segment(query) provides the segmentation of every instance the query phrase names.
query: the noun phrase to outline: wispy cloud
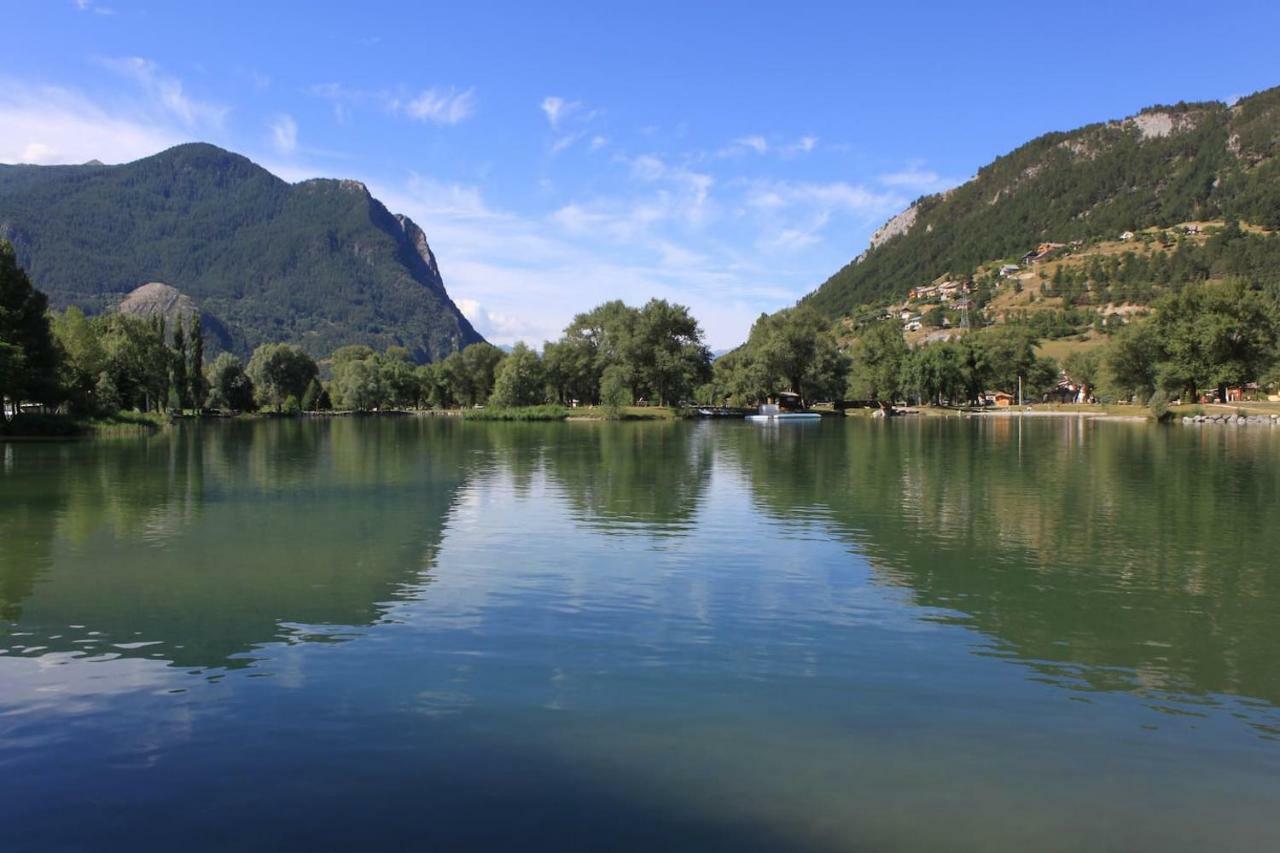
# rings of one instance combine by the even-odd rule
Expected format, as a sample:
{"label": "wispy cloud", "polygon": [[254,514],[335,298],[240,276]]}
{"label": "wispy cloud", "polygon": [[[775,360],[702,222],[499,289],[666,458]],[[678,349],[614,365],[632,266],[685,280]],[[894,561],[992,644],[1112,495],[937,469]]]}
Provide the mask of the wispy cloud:
{"label": "wispy cloud", "polygon": [[291,154],[297,150],[297,136],[298,128],[295,119],[287,114],[280,114],[269,123],[272,144],[276,151],[282,154]]}
{"label": "wispy cloud", "polygon": [[334,82],[311,85],[307,90],[309,94],[327,101],[332,105],[335,117],[340,122],[345,122],[354,108],[372,107],[394,114],[420,121],[442,125],[456,125],[472,116],[476,109],[475,88],[460,90],[454,87],[435,86],[412,95],[401,91],[361,89]]}
{"label": "wispy cloud", "polygon": [[110,16],[116,13],[114,9],[110,7],[101,5],[93,0],[74,0],[74,5],[77,10],[81,12],[87,12],[103,16]]}
{"label": "wispy cloud", "polygon": [[590,125],[601,113],[596,109],[589,109],[582,101],[573,101],[557,96],[547,96],[538,104],[554,136],[548,150],[554,155],[573,147],[576,143],[589,138],[588,148],[596,151],[609,141],[602,134],[591,134]]}
{"label": "wispy cloud", "polygon": [[959,185],[963,180],[946,177],[932,170],[925,168],[921,162],[913,162],[902,170],[882,175],[878,179],[882,185],[919,194],[930,194],[940,192]]}
{"label": "wispy cloud", "polygon": [[404,101],[397,101],[393,108],[416,120],[442,125],[456,125],[473,115],[475,111],[475,94],[474,87],[459,91],[452,87],[446,88],[434,87],[421,92],[416,96]]}
{"label": "wispy cloud", "polygon": [[204,127],[220,129],[229,110],[226,106],[193,98],[187,94],[181,80],[175,76],[163,72],[156,63],[148,59],[136,57],[104,58],[99,61],[103,67],[137,84],[155,104],[190,128]]}
{"label": "wispy cloud", "polygon": [[814,151],[817,147],[819,141],[817,136],[805,135],[791,143],[781,146],[778,150],[785,156],[794,156],[798,154],[806,154]]}
{"label": "wispy cloud", "polygon": [[547,96],[542,100],[540,107],[552,129],[559,130],[562,122],[574,113],[581,110],[582,104],[576,101],[569,101],[558,96]]}

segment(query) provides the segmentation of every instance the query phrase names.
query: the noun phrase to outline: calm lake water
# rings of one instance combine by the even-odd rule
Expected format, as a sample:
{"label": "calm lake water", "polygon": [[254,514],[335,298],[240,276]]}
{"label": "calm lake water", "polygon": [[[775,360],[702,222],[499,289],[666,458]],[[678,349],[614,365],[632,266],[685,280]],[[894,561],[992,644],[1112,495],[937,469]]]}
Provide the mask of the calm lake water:
{"label": "calm lake water", "polygon": [[417,849],[590,850],[1280,850],[1280,430],[1048,420],[839,422],[761,427],[745,423],[492,425],[409,417],[215,424],[144,438],[0,445],[0,840],[4,851]]}

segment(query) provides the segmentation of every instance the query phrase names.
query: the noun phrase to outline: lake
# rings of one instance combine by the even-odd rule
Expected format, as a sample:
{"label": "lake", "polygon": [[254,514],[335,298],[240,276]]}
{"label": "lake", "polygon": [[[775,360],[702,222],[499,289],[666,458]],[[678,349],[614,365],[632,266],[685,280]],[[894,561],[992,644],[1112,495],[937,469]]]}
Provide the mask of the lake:
{"label": "lake", "polygon": [[0,445],[0,846],[6,851],[419,849],[622,850],[1262,850],[1280,846],[1280,430],[1039,419],[847,421],[761,426],[737,422],[486,424],[448,418],[388,417],[250,421],[184,426],[150,437]]}

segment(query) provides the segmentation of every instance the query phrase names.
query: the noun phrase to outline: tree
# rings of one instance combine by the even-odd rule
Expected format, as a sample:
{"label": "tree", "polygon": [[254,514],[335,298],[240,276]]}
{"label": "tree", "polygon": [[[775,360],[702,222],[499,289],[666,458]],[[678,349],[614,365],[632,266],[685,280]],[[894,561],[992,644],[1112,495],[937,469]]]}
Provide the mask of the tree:
{"label": "tree", "polygon": [[1140,320],[1123,325],[1112,337],[1102,357],[1103,382],[1109,393],[1119,398],[1145,400],[1156,390],[1158,363],[1162,356],[1156,327],[1152,321]]}
{"label": "tree", "polygon": [[967,388],[961,349],[957,344],[950,342],[942,342],[919,347],[911,351],[910,355],[903,363],[902,385],[922,401],[940,405],[945,401],[953,401],[963,396]]}
{"label": "tree", "polygon": [[344,409],[359,411],[370,411],[380,407],[384,398],[384,390],[381,380],[380,366],[375,358],[344,360],[335,366],[332,384],[336,404]]}
{"label": "tree", "polygon": [[1052,372],[1050,364],[1037,358],[1035,350],[1037,338],[1033,331],[1022,325],[1011,324],[986,328],[966,335],[959,344],[966,388],[971,403],[989,386],[1014,394],[1021,383],[1028,392],[1043,390],[1044,377]]}
{"label": "tree", "polygon": [[443,363],[444,374],[452,396],[463,406],[483,405],[488,399],[494,384],[496,367],[505,355],[501,350],[488,343],[476,343],[450,355]]}
{"label": "tree", "polygon": [[392,347],[382,356],[375,357],[374,361],[379,367],[379,382],[382,388],[383,398],[378,407],[386,405],[398,408],[408,408],[416,403],[419,393],[418,381],[413,366],[409,363],[407,351],[399,347]]}
{"label": "tree", "polygon": [[105,373],[111,378],[109,385],[114,391],[120,407],[144,410],[160,410],[167,401],[170,379],[171,352],[164,339],[161,325],[157,321],[121,314],[107,314],[94,319],[106,357]]}
{"label": "tree", "polygon": [[585,403],[599,402],[602,365],[608,361],[589,339],[574,336],[568,332],[558,341],[545,343],[543,351],[543,362],[548,384],[559,401],[568,404],[575,400]]}
{"label": "tree", "polygon": [[189,366],[187,346],[185,332],[179,317],[174,331],[171,376],[172,398],[170,402],[170,408],[179,410],[187,408],[189,388],[187,371]]}
{"label": "tree", "polygon": [[1194,400],[1200,387],[1217,387],[1220,401],[1225,401],[1227,386],[1239,385],[1258,379],[1273,361],[1280,329],[1277,319],[1278,306],[1274,300],[1236,280],[1185,288],[1162,299],[1156,305],[1155,323],[1164,354],[1159,371],[1167,386],[1180,387],[1185,395]]}
{"label": "tree", "polygon": [[493,393],[490,400],[493,405],[501,407],[516,407],[537,405],[546,401],[546,378],[542,363],[536,352],[522,342],[516,344],[512,351],[497,366]]}
{"label": "tree", "polygon": [[187,377],[188,385],[186,393],[191,405],[198,409],[202,407],[208,393],[208,387],[204,371],[203,328],[201,318],[198,313],[192,316],[187,337],[189,347],[188,352]]}
{"label": "tree", "polygon": [[1090,398],[1097,385],[1102,365],[1102,358],[1099,349],[1077,350],[1069,354],[1063,363],[1063,370],[1073,382],[1080,387],[1080,398],[1086,401]]}
{"label": "tree", "polygon": [[208,384],[210,388],[208,404],[216,408],[237,411],[251,411],[255,409],[255,391],[252,381],[243,368],[239,358],[230,353],[220,353],[209,369]]}
{"label": "tree", "polygon": [[670,303],[665,300],[653,299],[631,317],[631,326],[620,347],[620,362],[628,371],[633,390],[655,400],[659,405],[676,404],[690,397],[694,388],[710,377],[710,352],[703,342],[703,331],[685,306]]}
{"label": "tree", "polygon": [[418,385],[418,400],[420,405],[424,404],[432,408],[446,408],[455,404],[448,385],[446,375],[441,363],[422,365],[414,370]]}
{"label": "tree", "polygon": [[613,300],[577,315],[566,329],[560,343],[567,351],[557,357],[562,358],[567,382],[576,398],[591,402],[599,401],[603,372],[608,366],[623,364],[625,351],[635,327],[638,311],[619,300]]}
{"label": "tree", "polygon": [[329,393],[320,382],[318,378],[313,378],[309,384],[300,402],[300,406],[303,411],[328,411],[332,409],[332,404]]}
{"label": "tree", "polygon": [[0,370],[0,409],[6,399],[13,401],[16,412],[21,401],[30,401],[52,406],[59,402],[58,372],[60,363],[60,354],[54,340],[47,314],[47,297],[33,287],[24,270],[17,264],[14,249],[8,242],[0,241],[0,344],[6,345],[8,354],[3,357],[4,368]]}
{"label": "tree", "polygon": [[256,348],[246,370],[255,387],[260,402],[265,405],[272,405],[279,412],[288,397],[300,398],[304,393],[310,381],[318,375],[318,368],[314,360],[298,347],[287,344],[263,344]]}
{"label": "tree", "polygon": [[900,392],[903,363],[910,354],[898,321],[886,320],[874,324],[866,329],[853,346],[847,396],[859,400],[876,400],[885,399],[891,402]]}
{"label": "tree", "polygon": [[805,401],[838,396],[845,390],[848,370],[847,358],[840,352],[834,335],[828,325],[813,309],[804,305],[769,315],[762,315],[753,326],[747,342],[735,356],[730,366],[733,370],[732,379],[743,397],[757,400],[786,391],[795,392]]}
{"label": "tree", "polygon": [[620,365],[614,364],[606,368],[601,379],[601,403],[605,409],[607,417],[614,420],[620,419],[623,413],[623,408],[634,401],[633,391],[628,384],[626,369]]}
{"label": "tree", "polygon": [[97,329],[78,307],[72,306],[62,313],[52,315],[51,326],[55,339],[62,352],[62,383],[64,392],[73,411],[82,415],[118,407],[118,405],[104,405],[95,392],[101,375],[107,366],[107,358]]}

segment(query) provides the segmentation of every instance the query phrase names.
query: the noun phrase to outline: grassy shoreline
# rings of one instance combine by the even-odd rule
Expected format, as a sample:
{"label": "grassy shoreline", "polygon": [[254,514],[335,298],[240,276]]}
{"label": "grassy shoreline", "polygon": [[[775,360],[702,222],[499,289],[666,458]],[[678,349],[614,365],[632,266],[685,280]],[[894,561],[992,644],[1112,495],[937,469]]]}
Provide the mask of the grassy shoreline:
{"label": "grassy shoreline", "polygon": [[134,435],[153,432],[167,428],[172,423],[168,415],[156,413],[122,412],[112,416],[86,417],[58,414],[24,414],[6,423],[0,421],[0,440],[51,440],[124,435]]}

